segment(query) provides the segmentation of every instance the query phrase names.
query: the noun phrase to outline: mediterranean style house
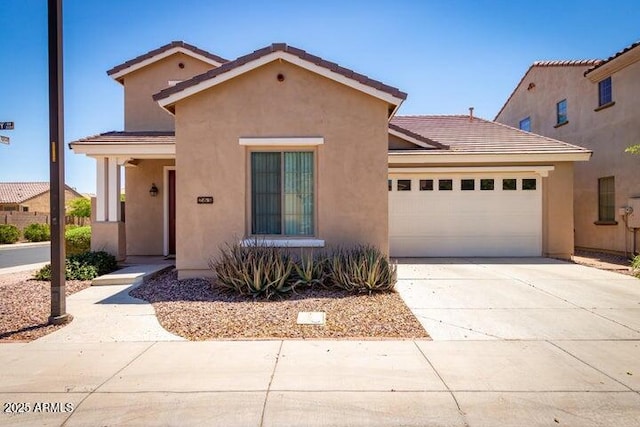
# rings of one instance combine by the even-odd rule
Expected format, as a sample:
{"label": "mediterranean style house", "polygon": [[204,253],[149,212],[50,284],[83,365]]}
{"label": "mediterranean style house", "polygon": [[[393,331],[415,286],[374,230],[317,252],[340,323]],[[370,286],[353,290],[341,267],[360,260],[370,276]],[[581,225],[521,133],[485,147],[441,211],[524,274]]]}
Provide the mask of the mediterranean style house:
{"label": "mediterranean style house", "polygon": [[[125,129],[83,138],[70,144],[74,152],[97,159],[97,193],[92,246],[124,257],[128,255],[175,255],[180,278],[209,275],[208,262],[227,243],[253,244],[257,241],[298,250],[370,243],[394,257],[453,256],[549,256],[569,258],[573,251],[573,162],[587,161],[590,150],[468,115],[454,116],[396,116],[406,94],[395,88],[286,44],[275,44],[230,61],[183,42],[173,42],[110,69],[107,74],[124,87]],[[122,221],[119,205],[121,169],[125,168],[126,222]]]}
{"label": "mediterranean style house", "polygon": [[496,117],[496,121],[525,130],[585,147],[593,152],[592,161],[576,164],[574,184],[574,205],[575,243],[578,248],[610,251],[627,254],[639,250],[640,208],[640,158],[624,151],[626,147],[640,143],[640,42],[636,42],[605,60],[549,61],[535,62],[527,71]]}
{"label": "mediterranean style house", "polygon": [[[36,212],[45,213],[50,213],[50,186],[49,182],[0,182],[0,211]],[[68,204],[71,200],[84,196],[67,185],[65,187],[65,204]]]}

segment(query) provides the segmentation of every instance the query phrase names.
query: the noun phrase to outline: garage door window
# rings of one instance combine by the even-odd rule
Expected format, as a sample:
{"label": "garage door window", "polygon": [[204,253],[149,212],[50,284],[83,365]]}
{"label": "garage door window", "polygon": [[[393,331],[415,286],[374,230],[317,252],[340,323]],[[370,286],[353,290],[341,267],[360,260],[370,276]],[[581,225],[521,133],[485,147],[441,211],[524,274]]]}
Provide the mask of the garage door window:
{"label": "garage door window", "polygon": [[494,179],[481,179],[480,184],[480,189],[485,191],[490,190],[494,190]]}
{"label": "garage door window", "polygon": [[522,189],[525,190],[536,190],[536,187],[537,183],[536,179],[523,179],[522,182]]}
{"label": "garage door window", "polygon": [[433,191],[433,180],[431,179],[421,179],[420,182],[420,191]]}
{"label": "garage door window", "polygon": [[517,180],[515,179],[504,179],[502,180],[503,186],[503,190],[516,190],[516,184]]}
{"label": "garage door window", "polygon": [[388,191],[392,191],[392,181],[390,178],[388,181]]}
{"label": "garage door window", "polygon": [[462,179],[461,182],[461,190],[466,191],[473,191],[475,188],[475,180],[473,179]]}
{"label": "garage door window", "polygon": [[453,189],[453,181],[450,179],[440,179],[438,182],[438,187],[440,191],[449,191]]}
{"label": "garage door window", "polygon": [[411,180],[401,179],[403,180],[397,180],[397,191],[411,191]]}

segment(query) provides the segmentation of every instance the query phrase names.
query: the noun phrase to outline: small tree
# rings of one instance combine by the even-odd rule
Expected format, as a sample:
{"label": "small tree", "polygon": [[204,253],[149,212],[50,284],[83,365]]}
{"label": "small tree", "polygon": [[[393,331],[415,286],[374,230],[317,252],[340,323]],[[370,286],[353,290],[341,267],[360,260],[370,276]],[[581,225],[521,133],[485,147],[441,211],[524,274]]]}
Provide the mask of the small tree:
{"label": "small tree", "polygon": [[89,218],[91,215],[91,200],[87,198],[82,197],[78,197],[70,201],[69,204],[67,214],[73,217],[81,218],[81,224],[84,224],[84,218]]}

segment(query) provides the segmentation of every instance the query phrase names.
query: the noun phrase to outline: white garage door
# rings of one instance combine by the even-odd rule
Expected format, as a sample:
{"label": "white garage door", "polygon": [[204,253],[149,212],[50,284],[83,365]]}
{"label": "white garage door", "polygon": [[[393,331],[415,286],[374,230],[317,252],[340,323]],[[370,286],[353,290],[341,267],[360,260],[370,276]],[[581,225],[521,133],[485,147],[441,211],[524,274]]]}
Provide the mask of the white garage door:
{"label": "white garage door", "polygon": [[449,174],[423,174],[393,174],[389,176],[389,213],[390,255],[397,257],[492,256],[540,256],[542,251],[542,182],[539,176],[527,173]]}

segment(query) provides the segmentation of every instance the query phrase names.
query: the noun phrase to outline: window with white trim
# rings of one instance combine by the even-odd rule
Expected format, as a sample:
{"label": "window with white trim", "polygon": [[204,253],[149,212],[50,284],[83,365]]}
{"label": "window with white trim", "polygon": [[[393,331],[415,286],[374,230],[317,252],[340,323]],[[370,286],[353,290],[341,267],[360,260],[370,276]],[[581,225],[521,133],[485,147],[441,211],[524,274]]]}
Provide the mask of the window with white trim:
{"label": "window with white trim", "polygon": [[310,236],[314,235],[314,153],[305,151],[299,152],[273,152],[251,152],[251,233],[255,235]]}

